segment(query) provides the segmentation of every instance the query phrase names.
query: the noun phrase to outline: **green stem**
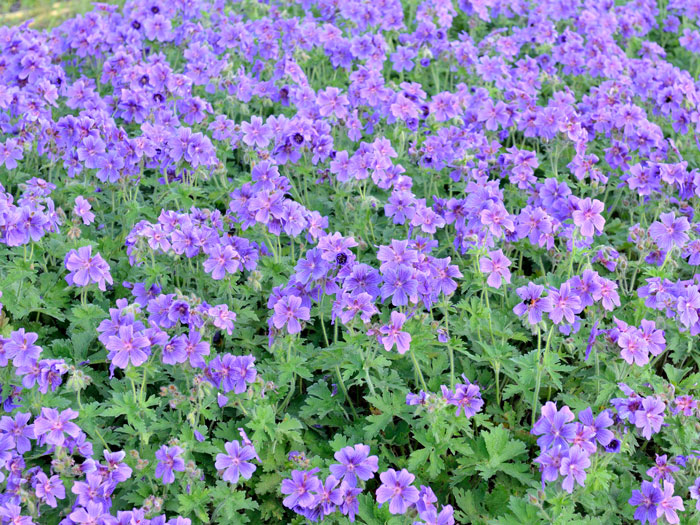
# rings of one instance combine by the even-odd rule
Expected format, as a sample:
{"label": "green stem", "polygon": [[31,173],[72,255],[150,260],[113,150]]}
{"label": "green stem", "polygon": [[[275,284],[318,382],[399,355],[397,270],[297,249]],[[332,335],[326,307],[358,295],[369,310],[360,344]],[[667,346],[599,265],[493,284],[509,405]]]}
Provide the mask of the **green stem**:
{"label": "green stem", "polygon": [[494,344],[494,337],[493,333],[492,322],[491,311],[489,301],[487,287],[488,286],[484,285],[483,292],[483,296],[485,300],[487,311],[488,309],[488,314],[489,330],[491,338],[491,343]]}
{"label": "green stem", "polygon": [[[540,329],[538,325],[538,338],[537,361],[536,365],[537,367],[536,382],[532,405],[532,426],[535,424],[538,411],[537,409],[539,404],[539,393],[541,385],[541,380],[543,368],[541,360],[541,346]],[[545,361],[548,354],[550,343],[554,328],[553,324],[549,331],[545,347]]]}
{"label": "green stem", "polygon": [[425,392],[428,392],[428,388],[425,381],[419,364],[416,358],[412,346],[409,351],[415,370],[420,380],[422,387]]}
{"label": "green stem", "polygon": [[450,364],[450,380],[451,388],[454,389],[455,385],[455,376],[454,355],[454,351],[450,342],[449,325],[448,309],[443,307],[443,312],[445,323],[445,327],[446,333],[448,340],[447,344]]}
{"label": "green stem", "polygon": [[358,420],[358,415],[356,411],[353,403],[350,397],[346,387],[342,378],[342,375],[339,366],[335,366],[335,371],[338,378],[339,384],[343,393],[351,408],[354,417]]}
{"label": "green stem", "polygon": [[664,260],[661,267],[661,270],[662,272],[666,264],[669,259],[669,256],[673,250],[674,249],[671,249],[667,251],[665,255]]}
{"label": "green stem", "polygon": [[129,378],[131,384],[134,402],[138,404],[138,398],[137,396],[135,384],[132,378]]}
{"label": "green stem", "polygon": [[496,388],[496,395],[497,405],[500,409],[501,404],[500,381],[500,364],[501,363],[497,362],[494,365],[495,372]]}
{"label": "green stem", "polygon": [[143,372],[143,376],[142,380],[139,394],[139,398],[141,402],[145,401],[144,396],[145,387],[146,383],[147,375],[147,369],[144,365]]}

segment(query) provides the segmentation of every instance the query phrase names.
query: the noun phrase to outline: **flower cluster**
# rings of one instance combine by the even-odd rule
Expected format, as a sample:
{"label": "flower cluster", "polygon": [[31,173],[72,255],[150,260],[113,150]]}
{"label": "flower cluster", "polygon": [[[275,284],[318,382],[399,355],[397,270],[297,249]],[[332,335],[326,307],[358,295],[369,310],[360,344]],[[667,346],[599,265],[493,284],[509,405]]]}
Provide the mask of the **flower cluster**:
{"label": "flower cluster", "polygon": [[224,216],[218,211],[203,210],[192,208],[189,213],[179,213],[172,211],[161,211],[158,222],[154,224],[144,221],[138,222],[126,238],[127,249],[132,265],[138,262],[137,256],[145,250],[177,256],[184,256],[189,259],[196,257],[201,253],[207,256],[203,263],[204,270],[215,280],[221,280],[228,274],[233,274],[244,269],[250,271],[256,268],[259,255],[259,247],[248,239],[228,234],[225,228]]}
{"label": "flower cluster", "polygon": [[324,481],[317,476],[321,469],[315,468],[308,470],[294,470],[291,474],[291,478],[283,480],[280,491],[285,497],[283,503],[288,508],[312,521],[316,521],[334,513],[339,512],[354,523],[359,507],[358,495],[362,493],[364,483],[374,478],[378,468],[378,457],[370,455],[370,447],[362,444],[346,447],[335,453],[335,458],[339,463],[330,465],[329,469],[331,473]]}
{"label": "flower cluster", "polygon": [[[222,523],[241,512],[244,522],[401,520],[447,525],[478,515],[486,522],[552,521],[554,510],[573,521],[697,522],[700,502],[698,400],[696,336],[700,334],[700,171],[698,167],[700,12],[697,0],[572,1],[460,0],[237,2],[219,0],[130,0],[101,4],[44,32],[25,24],[0,28],[0,399],[5,415],[0,418],[0,522],[19,523],[188,525],[192,522]],[[601,502],[599,487],[613,483],[623,495]]]}
{"label": "flower cluster", "polygon": [[[211,355],[211,345],[202,335],[222,330],[231,335],[237,315],[224,304],[212,306],[196,298],[179,296],[175,294],[163,294],[157,285],[147,287],[142,283],[126,283],[131,287],[135,302],[130,305],[126,299],[119,299],[115,308],[110,309],[110,318],[101,322],[97,329],[100,334],[99,339],[108,351],[107,359],[111,361],[111,369],[142,366],[156,351],[160,352],[160,361],[166,365],[184,365],[198,370],[202,378],[224,393],[232,392],[239,394],[247,390],[247,385],[255,382],[256,374],[254,356],[234,356],[228,353],[216,355],[207,362]],[[220,395],[219,402],[225,404],[228,398]]]}
{"label": "flower cluster", "polygon": [[[35,177],[23,183],[23,192],[15,202],[11,193],[6,193],[4,187],[0,183],[0,241],[7,246],[20,246],[39,241],[47,234],[58,232],[62,221],[50,196],[56,186],[43,179]],[[8,139],[5,145],[0,143],[0,166],[2,163],[2,154],[17,150],[18,146],[16,139]],[[12,157],[7,157],[4,161],[8,169],[16,167],[16,163],[12,164]],[[18,159],[22,159],[20,147]]]}
{"label": "flower cluster", "polygon": [[540,449],[540,455],[535,461],[539,466],[542,476],[542,484],[556,481],[562,476],[562,488],[571,494],[576,484],[584,486],[587,475],[586,471],[591,465],[590,457],[598,452],[598,444],[607,452],[617,452],[620,442],[609,428],[615,423],[606,409],[595,417],[590,407],[579,413],[578,422],[574,422],[576,417],[567,405],[558,410],[556,403],[548,402],[542,407],[540,419],[536,422],[531,431],[532,434],[539,436],[537,442]]}
{"label": "flower cluster", "polygon": [[64,264],[69,273],[65,278],[66,282],[72,286],[84,287],[93,283],[97,284],[99,289],[104,292],[106,289],[106,284],[113,285],[113,280],[110,271],[109,265],[102,257],[99,253],[92,255],[92,246],[85,246],[67,253]]}

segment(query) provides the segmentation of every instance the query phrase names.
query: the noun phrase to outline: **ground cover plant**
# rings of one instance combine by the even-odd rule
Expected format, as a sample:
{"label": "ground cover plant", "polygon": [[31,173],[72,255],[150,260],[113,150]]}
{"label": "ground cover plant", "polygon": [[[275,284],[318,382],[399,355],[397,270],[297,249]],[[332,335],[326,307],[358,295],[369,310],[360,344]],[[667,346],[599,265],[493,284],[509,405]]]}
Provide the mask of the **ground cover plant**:
{"label": "ground cover plant", "polygon": [[0,452],[0,524],[160,525],[264,523],[465,524],[700,523],[700,427],[699,414],[700,254],[699,88],[700,4],[694,0],[547,0],[305,1],[129,0],[122,6],[102,4],[45,32],[24,25],[0,27]]}

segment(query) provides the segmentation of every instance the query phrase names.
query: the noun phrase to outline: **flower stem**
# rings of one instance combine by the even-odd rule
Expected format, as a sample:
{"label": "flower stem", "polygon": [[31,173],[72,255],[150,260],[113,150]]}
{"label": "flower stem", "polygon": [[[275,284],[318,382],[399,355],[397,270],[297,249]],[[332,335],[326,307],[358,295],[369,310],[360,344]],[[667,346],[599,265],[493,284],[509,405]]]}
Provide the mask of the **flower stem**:
{"label": "flower stem", "polygon": [[[537,361],[536,365],[537,367],[536,382],[532,405],[532,424],[534,427],[537,415],[537,410],[539,403],[539,393],[541,385],[541,380],[543,368],[541,357],[541,344],[540,329],[538,325],[538,338]],[[553,324],[549,331],[545,347],[545,361],[547,355],[554,328]]]}
{"label": "flower stem", "polygon": [[488,314],[489,330],[491,338],[491,343],[494,344],[494,338],[492,324],[492,319],[490,306],[489,302],[488,293],[486,285],[485,285],[482,291],[482,296],[484,297]]}
{"label": "flower stem", "polygon": [[357,419],[358,415],[342,378],[342,375],[339,366],[335,366],[335,371],[338,378],[339,384],[343,393],[351,408],[354,417]]}
{"label": "flower stem", "polygon": [[409,350],[413,363],[416,372],[420,380],[422,387],[425,392],[428,392],[428,388],[425,381],[419,364],[416,358],[412,346]]}

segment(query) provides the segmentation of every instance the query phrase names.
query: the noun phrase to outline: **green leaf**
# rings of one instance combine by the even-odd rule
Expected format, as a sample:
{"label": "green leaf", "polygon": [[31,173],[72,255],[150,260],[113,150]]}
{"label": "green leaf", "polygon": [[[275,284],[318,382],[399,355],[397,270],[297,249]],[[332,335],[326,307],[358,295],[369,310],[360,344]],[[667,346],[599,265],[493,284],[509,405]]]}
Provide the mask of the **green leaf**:
{"label": "green leaf", "polygon": [[205,488],[198,485],[195,485],[191,487],[190,493],[182,493],[178,495],[178,500],[179,506],[178,513],[183,516],[194,516],[204,523],[209,523],[210,519],[206,511],[206,505],[208,498],[208,492]]}
{"label": "green leaf", "polygon": [[299,430],[303,429],[302,423],[298,420],[294,418],[286,418],[277,425],[277,433],[285,437],[290,442],[303,443],[303,439]]}
{"label": "green leaf", "polygon": [[219,481],[213,491],[213,498],[215,509],[211,517],[218,523],[246,524],[251,522],[251,511],[256,511],[259,507],[258,503],[246,496],[245,492],[238,490],[234,490],[227,482]]}

